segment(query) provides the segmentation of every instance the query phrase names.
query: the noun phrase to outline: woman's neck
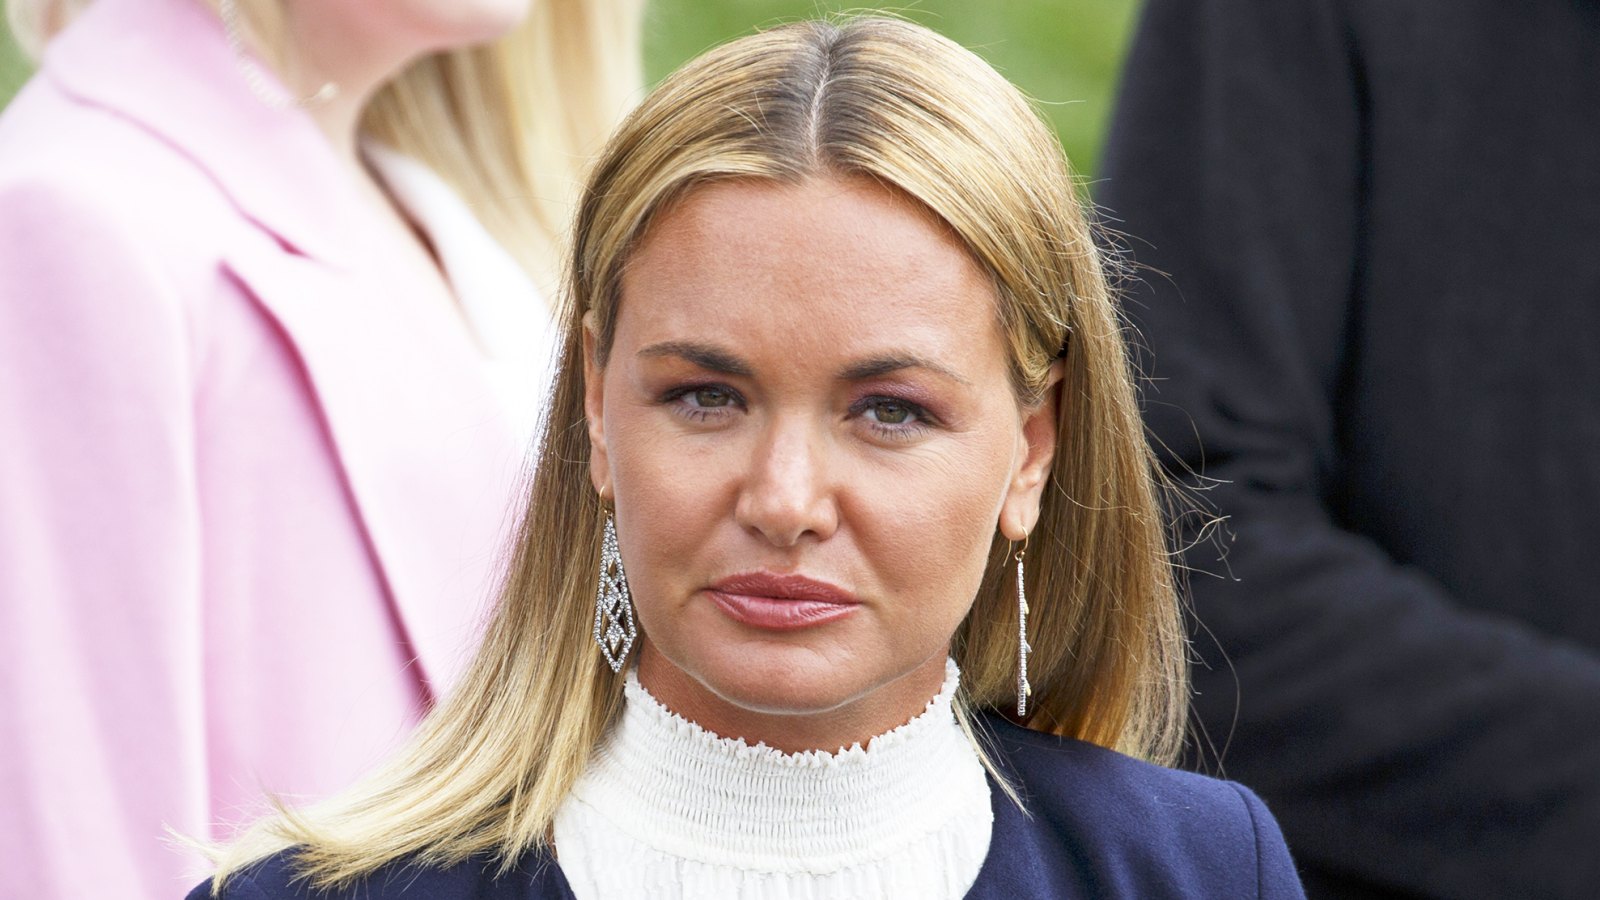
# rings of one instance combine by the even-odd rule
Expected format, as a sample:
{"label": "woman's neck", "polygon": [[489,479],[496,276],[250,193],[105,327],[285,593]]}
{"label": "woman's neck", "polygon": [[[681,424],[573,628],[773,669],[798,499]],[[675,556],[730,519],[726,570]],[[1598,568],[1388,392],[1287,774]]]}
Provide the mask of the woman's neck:
{"label": "woman's neck", "polygon": [[349,33],[358,23],[357,17],[343,23],[330,15],[311,21],[286,9],[273,22],[257,22],[243,13],[243,0],[236,0],[231,22],[220,3],[213,1],[225,23],[242,67],[262,67],[282,84],[283,102],[300,106],[328,140],[338,156],[358,175],[362,170],[359,143],[360,125],[369,102],[381,89],[421,55],[420,49],[395,41],[375,41],[371,35]]}

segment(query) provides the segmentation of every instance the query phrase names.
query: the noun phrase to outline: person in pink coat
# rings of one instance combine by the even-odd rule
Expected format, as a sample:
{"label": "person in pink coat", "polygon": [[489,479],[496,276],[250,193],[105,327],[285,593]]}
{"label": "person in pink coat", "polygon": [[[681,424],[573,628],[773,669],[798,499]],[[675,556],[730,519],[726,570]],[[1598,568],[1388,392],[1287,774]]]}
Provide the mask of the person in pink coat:
{"label": "person in pink coat", "polygon": [[[346,0],[286,0],[219,9],[201,0],[97,0],[78,11],[36,2],[13,5],[13,20],[50,37],[37,75],[0,118],[0,848],[0,897],[85,898],[117,883],[121,898],[180,897],[197,870],[171,834],[208,841],[262,810],[264,791],[295,799],[329,793],[375,761],[449,685],[492,588],[549,372],[550,311],[540,281],[570,174],[636,82],[637,2],[548,2],[527,22],[527,0],[370,4]],[[565,46],[545,69],[575,88],[537,83],[530,53]],[[536,132],[542,115],[570,146]],[[552,95],[580,109],[550,108]]]}

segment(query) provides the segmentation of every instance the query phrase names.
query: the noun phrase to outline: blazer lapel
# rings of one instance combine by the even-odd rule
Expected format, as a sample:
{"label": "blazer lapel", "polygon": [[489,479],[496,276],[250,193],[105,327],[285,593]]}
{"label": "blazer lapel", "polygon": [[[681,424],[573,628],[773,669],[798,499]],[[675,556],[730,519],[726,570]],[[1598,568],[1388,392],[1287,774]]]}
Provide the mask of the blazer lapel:
{"label": "blazer lapel", "polygon": [[363,528],[390,591],[399,619],[435,693],[451,684],[493,584],[488,583],[507,531],[524,451],[456,310],[394,274],[385,233],[353,183],[351,173],[303,110],[271,108],[252,93],[233,56],[215,12],[198,0],[96,0],[48,50],[41,71],[73,98],[127,118],[192,161],[260,232],[260,240],[231,241],[221,264],[280,327],[303,363]]}
{"label": "blazer lapel", "polygon": [[501,402],[481,375],[474,349],[448,307],[434,308],[393,285],[330,269],[318,261],[266,248],[231,251],[224,265],[290,338],[307,372],[365,531],[425,675],[436,691],[452,685],[472,642],[510,532],[523,454]]}

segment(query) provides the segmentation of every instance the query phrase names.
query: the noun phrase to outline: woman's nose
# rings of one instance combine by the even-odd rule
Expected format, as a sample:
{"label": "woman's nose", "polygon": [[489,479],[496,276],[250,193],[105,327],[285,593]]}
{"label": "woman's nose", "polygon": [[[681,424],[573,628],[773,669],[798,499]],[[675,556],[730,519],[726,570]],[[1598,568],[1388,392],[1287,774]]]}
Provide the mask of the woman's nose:
{"label": "woman's nose", "polygon": [[808,537],[820,541],[830,536],[839,525],[834,473],[830,472],[827,459],[827,437],[809,423],[797,419],[779,418],[772,423],[755,447],[737,503],[735,516],[742,527],[759,533],[774,546],[791,547]]}

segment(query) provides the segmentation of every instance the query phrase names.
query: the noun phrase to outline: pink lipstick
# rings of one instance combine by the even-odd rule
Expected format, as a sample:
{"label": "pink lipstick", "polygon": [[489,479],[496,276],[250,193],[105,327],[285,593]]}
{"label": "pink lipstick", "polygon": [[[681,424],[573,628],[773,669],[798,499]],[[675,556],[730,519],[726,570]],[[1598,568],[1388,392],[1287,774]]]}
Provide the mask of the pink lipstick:
{"label": "pink lipstick", "polygon": [[861,602],[841,588],[797,574],[784,575],[754,572],[727,577],[714,583],[705,592],[719,609],[735,621],[756,628],[781,631],[801,629],[835,621],[852,614]]}

